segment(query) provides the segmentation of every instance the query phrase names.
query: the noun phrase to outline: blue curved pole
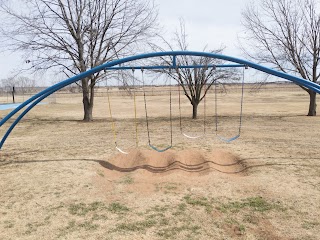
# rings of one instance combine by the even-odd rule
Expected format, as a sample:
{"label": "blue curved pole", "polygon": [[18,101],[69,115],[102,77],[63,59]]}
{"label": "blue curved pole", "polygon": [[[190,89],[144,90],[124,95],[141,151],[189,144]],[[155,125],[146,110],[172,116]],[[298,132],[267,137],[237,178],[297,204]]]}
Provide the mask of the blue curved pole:
{"label": "blue curved pole", "polygon": [[14,128],[25,115],[35,106],[44,99],[56,91],[57,90],[51,90],[51,91],[44,94],[36,100],[29,105],[18,117],[11,125],[6,132],[2,139],[0,143],[0,149],[1,149],[7,138],[10,134]]}
{"label": "blue curved pole", "polygon": [[202,52],[188,51],[171,51],[167,52],[157,52],[137,55],[115,60],[101,65],[93,68],[85,72],[79,74],[73,77],[56,84],[36,94],[21,104],[0,121],[0,127],[6,122],[14,115],[23,108],[29,104],[28,108],[19,116],[9,128],[1,142],[0,149],[11,132],[16,124],[22,119],[24,115],[28,112],[42,100],[51,94],[66,86],[98,72],[116,65],[132,61],[146,58],[168,56],[173,56],[175,57],[180,55],[195,56],[215,58],[232,62],[245,65],[260,71],[285,79],[293,82],[299,85],[301,85],[315,92],[320,94],[320,85],[304,79],[297,77],[281,72],[253,63],[249,61],[229,56],[219,54]]}

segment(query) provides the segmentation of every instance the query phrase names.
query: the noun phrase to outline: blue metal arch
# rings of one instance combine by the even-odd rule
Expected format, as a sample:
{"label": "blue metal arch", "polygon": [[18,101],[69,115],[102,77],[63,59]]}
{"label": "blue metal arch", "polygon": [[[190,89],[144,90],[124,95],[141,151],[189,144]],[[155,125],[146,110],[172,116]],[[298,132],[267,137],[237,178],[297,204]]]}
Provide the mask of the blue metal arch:
{"label": "blue metal arch", "polygon": [[120,64],[146,58],[168,56],[173,56],[174,58],[179,55],[204,57],[215,58],[232,62],[245,65],[260,71],[282,78],[303,86],[320,94],[320,85],[307,80],[274,70],[270,68],[245,60],[229,56],[219,54],[203,52],[187,51],[170,51],[166,52],[157,52],[137,55],[124,58],[112,61],[101,65],[79,74],[73,77],[58,83],[36,94],[21,104],[0,121],[0,127],[10,119],[14,115],[23,108],[29,105],[18,117],[11,125],[3,137],[0,143],[0,150],[7,138],[10,134],[13,129],[23,117],[25,115],[35,106],[41,101],[53,93],[61,89],[66,86],[78,81],[93,74]]}

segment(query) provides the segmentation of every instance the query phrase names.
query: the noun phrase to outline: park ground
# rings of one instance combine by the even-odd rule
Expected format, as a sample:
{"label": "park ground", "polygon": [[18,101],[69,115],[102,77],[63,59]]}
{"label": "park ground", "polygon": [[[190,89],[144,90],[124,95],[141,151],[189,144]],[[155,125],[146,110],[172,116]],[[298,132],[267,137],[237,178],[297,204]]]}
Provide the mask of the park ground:
{"label": "park ground", "polygon": [[[226,143],[218,139],[215,133],[214,94],[210,92],[206,101],[206,135],[196,139],[185,138],[180,132],[178,98],[174,90],[172,101],[173,148],[165,153],[152,152],[147,146],[147,134],[143,99],[141,93],[137,93],[138,130],[139,148],[135,150],[135,123],[132,96],[115,89],[110,90],[112,113],[115,121],[118,145],[124,150],[132,149],[129,155],[124,156],[115,149],[106,93],[103,89],[97,95],[94,111],[95,121],[88,123],[81,122],[82,114],[81,95],[62,92],[55,95],[55,104],[43,104],[38,106],[26,116],[9,137],[0,153],[0,239],[178,239],[320,239],[320,117],[307,117],[308,96],[297,87],[280,85],[266,85],[259,91],[252,91],[249,87],[245,89],[241,137],[234,142]],[[151,142],[159,147],[166,147],[170,142],[170,128],[168,88],[155,87],[149,89],[147,99]],[[232,138],[238,131],[240,90],[231,87],[230,92],[218,96],[219,135]],[[203,103],[199,107],[199,120],[190,120],[191,109],[186,99],[182,100],[182,126],[185,133],[195,136],[203,134]],[[0,130],[4,135],[5,125]],[[7,111],[0,112],[2,118]]]}

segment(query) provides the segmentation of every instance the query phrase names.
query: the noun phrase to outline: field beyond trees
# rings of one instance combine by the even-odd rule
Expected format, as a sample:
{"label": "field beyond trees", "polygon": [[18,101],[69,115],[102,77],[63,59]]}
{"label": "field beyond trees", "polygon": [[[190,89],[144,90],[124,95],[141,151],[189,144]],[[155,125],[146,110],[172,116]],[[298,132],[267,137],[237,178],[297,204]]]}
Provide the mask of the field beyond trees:
{"label": "field beyond trees", "polygon": [[[214,91],[209,92],[206,99],[206,135],[197,139],[188,139],[181,135],[177,88],[172,87],[172,102],[173,148],[164,153],[152,152],[148,146],[143,97],[141,89],[137,89],[137,113],[139,149],[135,149],[135,124],[132,95],[113,87],[109,90],[113,117],[116,125],[118,147],[126,151],[130,151],[130,155],[123,155],[116,150],[109,112],[106,89],[98,88],[94,108],[94,122],[83,123],[82,94],[63,92],[55,94],[55,103],[41,104],[31,111],[13,131],[0,153],[0,239],[282,239],[320,239],[320,152],[319,147],[320,117],[306,117],[310,97],[298,87],[290,84],[269,84],[254,92],[249,84],[245,89],[241,135],[239,139],[228,144],[217,139],[215,132]],[[147,103],[151,142],[162,149],[170,144],[169,87],[148,87],[147,92]],[[241,88],[229,85],[226,93],[218,94],[218,130],[220,136],[231,137],[237,134],[239,123],[240,95]],[[197,120],[191,120],[192,107],[187,99],[183,96],[181,121],[184,133],[194,136],[203,134],[204,124],[204,101],[199,106],[199,116]],[[0,111],[0,118],[6,115],[9,110]],[[2,136],[8,124],[0,128]],[[8,98],[0,97],[2,103]]]}

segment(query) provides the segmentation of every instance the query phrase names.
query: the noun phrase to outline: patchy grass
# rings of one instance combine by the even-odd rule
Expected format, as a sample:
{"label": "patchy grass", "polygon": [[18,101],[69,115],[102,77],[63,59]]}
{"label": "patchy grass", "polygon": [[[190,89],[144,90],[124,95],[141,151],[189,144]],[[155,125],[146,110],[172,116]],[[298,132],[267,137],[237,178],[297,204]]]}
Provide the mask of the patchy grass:
{"label": "patchy grass", "polygon": [[101,202],[94,202],[89,204],[81,203],[71,204],[68,208],[68,210],[71,215],[84,216],[90,212],[91,212],[95,211],[99,209],[103,209],[106,208],[105,204]]}
{"label": "patchy grass", "polygon": [[176,211],[173,212],[172,215],[177,216],[185,214],[187,209],[187,204],[185,203],[182,203],[178,204]]}
{"label": "patchy grass", "polygon": [[14,221],[11,221],[7,220],[5,221],[4,222],[4,228],[8,228],[7,229],[15,227],[14,226]]}
{"label": "patchy grass", "polygon": [[100,214],[94,213],[91,219],[93,220],[91,221],[101,220],[105,220],[109,219],[107,214]]}
{"label": "patchy grass", "polygon": [[320,226],[320,222],[318,221],[304,221],[304,223],[302,223],[302,228],[307,229],[312,229],[318,226]]}
{"label": "patchy grass", "polygon": [[167,204],[163,206],[157,205],[156,206],[149,208],[151,209],[147,209],[146,213],[153,212],[158,212],[163,213],[169,210],[170,206],[170,205]]}
{"label": "patchy grass", "polygon": [[69,221],[67,226],[59,229],[59,231],[58,238],[66,235],[71,232],[75,231],[76,227],[76,221],[74,220],[70,220],[72,221]]}
{"label": "patchy grass", "polygon": [[32,222],[34,223],[30,223],[26,224],[26,226],[27,230],[24,233],[24,234],[29,235],[32,233],[37,231],[38,227],[44,226],[47,225],[47,222],[40,222],[42,223],[36,222]]}
{"label": "patchy grass", "polygon": [[246,230],[245,226],[242,224],[239,225],[239,229],[242,235],[243,234],[244,234]]}
{"label": "patchy grass", "polygon": [[157,224],[157,221],[149,219],[141,221],[140,221],[128,223],[124,223],[118,224],[114,230],[114,231],[127,232],[136,232],[145,231],[145,230],[154,226]]}
{"label": "patchy grass", "polygon": [[157,191],[163,190],[165,194],[166,193],[174,193],[177,189],[178,191],[178,185],[179,185],[178,183],[170,182],[167,182],[163,183],[159,183],[155,184],[156,188],[156,192]]}
{"label": "patchy grass", "polygon": [[184,203],[180,203],[178,206],[178,210],[184,212],[186,209],[187,205]]}
{"label": "patchy grass", "polygon": [[188,195],[184,196],[184,199],[187,204],[194,206],[199,206],[204,207],[207,212],[211,212],[213,208],[212,203],[207,199],[209,198],[203,197],[192,197],[191,195]]}
{"label": "patchy grass", "polygon": [[250,214],[246,214],[243,216],[243,220],[244,222],[252,224],[257,225],[259,222],[258,218]]}
{"label": "patchy grass", "polygon": [[[144,212],[140,213],[136,212],[131,212],[126,221],[118,224],[116,226],[111,232],[124,232],[122,233],[135,232],[144,233],[147,231],[151,231],[156,233],[159,238],[164,239],[170,239],[175,238],[182,235],[187,236],[186,239],[197,239],[193,238],[200,234],[201,230],[200,225],[193,223],[193,217],[186,214],[190,209],[192,209],[192,205],[189,205],[183,202],[183,203],[168,205],[169,204],[161,205],[156,205],[148,209]],[[144,219],[136,220],[132,220],[139,216],[139,218],[143,217]],[[190,207],[188,210],[188,205]]]}
{"label": "patchy grass", "polygon": [[115,203],[111,203],[108,207],[108,210],[113,213],[121,213],[128,212],[129,210],[129,208],[122,204],[118,202],[113,202]]}
{"label": "patchy grass", "polygon": [[[95,212],[99,210],[107,210],[113,213],[121,213],[128,212],[129,210],[129,208],[122,204],[118,202],[116,202],[110,203],[107,207],[104,203],[100,202],[92,202],[94,203],[87,204],[83,203],[71,204],[68,209],[68,210],[71,215],[84,216],[91,212]],[[96,216],[97,217],[96,213],[94,216]]]}
{"label": "patchy grass", "polygon": [[91,231],[96,229],[100,226],[97,224],[95,224],[91,221],[85,221],[83,222],[78,224],[79,229],[80,228],[83,228],[87,231]]}
{"label": "patchy grass", "polygon": [[175,237],[177,237],[177,235],[179,235],[183,232],[185,232],[189,240],[192,236],[199,235],[200,233],[200,231],[201,227],[197,225],[181,225],[183,226],[178,226],[168,227],[157,231],[157,235],[163,238],[167,239],[171,239]]}
{"label": "patchy grass", "polygon": [[236,230],[238,235],[242,235],[244,234],[246,229],[244,224],[240,223],[235,218],[231,217],[228,217],[224,219],[224,221],[227,225],[234,226],[235,226],[235,230]]}
{"label": "patchy grass", "polygon": [[100,170],[97,170],[97,174],[101,177],[105,177],[105,176],[102,170],[98,169]]}
{"label": "patchy grass", "polygon": [[[151,231],[156,233],[159,238],[163,239],[171,239],[181,235],[188,236],[187,239],[191,239],[201,233],[201,227],[193,222],[193,216],[189,216],[187,212],[192,211],[193,205],[191,204],[198,204],[201,206],[207,206],[207,204],[199,204],[199,201],[192,201],[196,199],[187,197],[190,204],[184,202],[176,204],[172,204],[156,205],[151,207],[143,212],[131,212],[126,218],[125,222],[122,221],[116,225],[116,227],[110,232],[121,232],[125,233],[132,232],[136,232],[143,233],[141,232]],[[135,219],[140,218],[140,221]]]}
{"label": "patchy grass", "polygon": [[86,231],[92,231],[96,230],[99,226],[98,224],[94,224],[92,220],[90,221],[77,222],[74,220],[70,220],[72,221],[69,221],[67,226],[59,229],[58,238],[65,236],[73,232],[78,231],[82,229]]}
{"label": "patchy grass", "polygon": [[270,203],[266,200],[259,196],[258,197],[254,197],[243,199],[240,201],[232,201],[228,203],[222,205],[218,207],[219,210],[223,212],[231,211],[232,212],[237,212],[241,210],[241,209],[248,208],[253,211],[262,212],[268,211],[273,209],[277,209],[286,210],[278,203]]}
{"label": "patchy grass", "polygon": [[132,176],[128,175],[125,176],[118,182],[124,184],[129,184],[127,185],[132,184],[134,183],[134,178]]}

